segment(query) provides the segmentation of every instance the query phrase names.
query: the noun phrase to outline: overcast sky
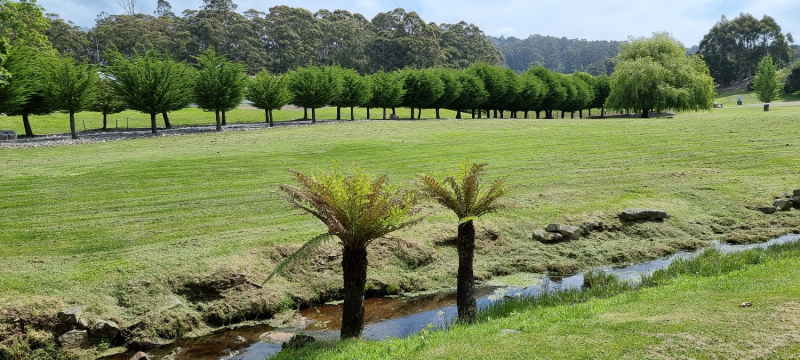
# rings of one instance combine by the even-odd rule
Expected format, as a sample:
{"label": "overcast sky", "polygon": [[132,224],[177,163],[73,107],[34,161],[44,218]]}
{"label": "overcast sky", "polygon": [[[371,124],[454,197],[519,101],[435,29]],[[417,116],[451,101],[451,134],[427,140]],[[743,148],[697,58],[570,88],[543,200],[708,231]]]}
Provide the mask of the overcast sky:
{"label": "overcast sky", "polygon": [[[467,0],[345,0],[333,1],[311,0],[285,0],[279,3],[261,0],[234,0],[239,12],[254,9],[266,12],[271,6],[284,5],[304,8],[314,12],[320,9],[342,9],[360,13],[370,19],[376,14],[401,7],[408,11],[416,11],[426,22],[453,23],[464,20],[475,24],[488,34],[495,36],[505,35],[524,38],[531,34],[536,34],[593,40],[625,40],[629,35],[646,36],[655,31],[669,31],[688,47],[698,44],[704,34],[725,14],[730,20],[742,12],[748,12],[760,19],[765,13],[775,18],[784,31],[800,37],[800,0],[669,0],[501,0],[489,1]],[[37,0],[48,12],[54,13],[81,26],[92,27],[97,14],[103,11],[114,14],[123,13],[116,0]],[[174,12],[179,14],[185,9],[200,9],[204,0],[170,0]],[[137,0],[137,12],[153,14],[157,0]]]}

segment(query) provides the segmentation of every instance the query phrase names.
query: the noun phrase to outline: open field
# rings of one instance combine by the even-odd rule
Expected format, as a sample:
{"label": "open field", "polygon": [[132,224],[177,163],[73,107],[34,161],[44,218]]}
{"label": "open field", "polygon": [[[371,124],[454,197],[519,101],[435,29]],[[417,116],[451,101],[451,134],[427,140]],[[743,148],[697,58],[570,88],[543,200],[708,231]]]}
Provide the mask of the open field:
{"label": "open field", "polygon": [[[800,229],[800,211],[766,215],[746,208],[771,204],[773,195],[800,187],[800,132],[798,107],[782,107],[765,114],[760,108],[736,108],[650,119],[469,120],[366,122],[279,128],[19,150],[0,150],[0,270],[0,339],[14,317],[43,321],[68,304],[85,304],[90,318],[112,319],[126,326],[139,323],[137,337],[179,337],[222,324],[267,315],[290,303],[333,298],[341,284],[338,260],[328,258],[337,245],[330,244],[286,279],[279,279],[262,289],[243,287],[222,290],[213,297],[197,297],[198,289],[239,272],[258,282],[290,251],[325,228],[315,220],[291,209],[274,192],[278,184],[291,182],[286,167],[303,171],[330,165],[331,161],[355,162],[376,174],[388,174],[391,181],[410,186],[416,173],[452,170],[465,158],[489,163],[489,176],[507,176],[514,189],[508,200],[513,208],[479,220],[475,273],[479,280],[519,271],[566,273],[601,264],[622,263],[660,257],[677,250],[702,246],[712,240],[757,241]],[[452,242],[456,220],[451,214],[432,206],[427,221],[371,246],[369,281],[372,295],[453,287],[457,260]],[[589,219],[618,224],[613,215],[626,207],[648,207],[666,210],[673,218],[663,223],[640,223],[561,244],[547,245],[530,240],[531,231],[554,221],[577,225]],[[189,325],[175,319],[199,319]]]}
{"label": "open field", "polygon": [[[764,102],[759,101],[754,91],[750,91],[746,89],[738,89],[740,90],[735,90],[718,93],[715,101],[723,104],[724,107],[737,107],[737,100],[738,96],[742,96],[743,104],[744,106],[753,105],[762,105]],[[800,101],[800,93],[786,93],[781,90],[779,96],[773,103],[788,102],[793,102]]]}
{"label": "open field", "polygon": [[[796,301],[800,295],[800,272],[796,271],[800,263],[800,246],[793,244],[775,249],[728,255],[706,253],[686,268],[702,269],[696,273],[678,270],[677,277],[662,276],[658,287],[633,290],[618,289],[615,285],[594,291],[599,297],[563,294],[566,299],[581,298],[578,304],[560,300],[554,295],[545,301],[511,300],[501,306],[512,309],[506,313],[493,316],[474,325],[456,325],[444,332],[435,332],[384,341],[354,341],[339,343],[332,347],[319,345],[300,353],[280,354],[279,359],[581,359],[713,359],[718,358],[741,359],[796,359],[800,356],[800,304]],[[730,269],[716,270],[721,262],[729,265]],[[752,303],[752,307],[739,307],[744,302]]]}

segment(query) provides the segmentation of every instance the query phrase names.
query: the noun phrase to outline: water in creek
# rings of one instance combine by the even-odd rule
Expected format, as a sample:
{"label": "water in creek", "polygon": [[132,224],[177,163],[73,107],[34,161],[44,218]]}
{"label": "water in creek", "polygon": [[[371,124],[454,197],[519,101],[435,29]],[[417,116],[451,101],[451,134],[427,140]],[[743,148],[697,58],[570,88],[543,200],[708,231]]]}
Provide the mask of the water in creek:
{"label": "water in creek", "polygon": [[[278,329],[265,325],[221,330],[203,337],[182,340],[149,352],[152,358],[159,359],[180,347],[180,352],[176,359],[191,359],[262,360],[280,351],[280,345],[267,344],[258,341],[259,335],[271,331],[301,332],[321,340],[332,340],[338,338],[341,321],[342,305],[323,305],[301,311],[301,315],[311,320],[304,328],[292,328]],[[432,325],[438,327],[446,326],[457,315],[455,293],[438,293],[411,297],[366,299],[365,303],[366,315],[363,338],[380,340],[389,337],[402,337],[416,333]],[[583,272],[569,277],[547,277],[531,274],[515,276],[504,284],[492,281],[478,289],[478,307],[485,307],[507,296],[533,296],[543,292],[579,288],[583,283]],[[615,275],[622,280],[637,282],[640,276],[668,266],[676,259],[690,257],[697,254],[700,250],[692,252],[679,252],[667,258],[619,268],[605,267],[598,269]],[[800,235],[791,234],[758,244],[736,245],[716,243],[712,246],[724,253],[737,252],[776,245],[800,240]],[[128,359],[133,352],[108,358],[114,360]]]}

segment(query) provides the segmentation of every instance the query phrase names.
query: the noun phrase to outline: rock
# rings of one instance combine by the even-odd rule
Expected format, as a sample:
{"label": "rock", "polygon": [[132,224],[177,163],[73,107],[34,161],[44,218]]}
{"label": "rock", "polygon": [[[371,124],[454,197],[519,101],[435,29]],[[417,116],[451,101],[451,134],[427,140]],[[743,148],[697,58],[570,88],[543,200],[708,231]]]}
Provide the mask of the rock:
{"label": "rock", "polygon": [[86,322],[81,319],[82,310],[86,307],[84,306],[77,306],[60,311],[57,315],[58,320],[64,324],[71,325],[83,325],[83,329],[87,328],[86,327]]}
{"label": "rock", "polygon": [[120,331],[120,327],[115,322],[109,321],[100,320],[95,323],[89,330],[92,337],[104,339],[112,339],[116,337]]}
{"label": "rock", "polygon": [[759,211],[765,214],[773,214],[777,211],[776,207],[772,206],[767,206],[769,207],[759,207],[758,210]]}
{"label": "rock", "polygon": [[739,307],[744,308],[748,307],[752,307],[753,306],[751,302],[744,302],[740,304],[739,303]]}
{"label": "rock", "polygon": [[329,254],[328,257],[329,260],[333,260],[339,257],[339,254],[335,252],[333,252]]}
{"label": "rock", "polygon": [[662,221],[670,217],[665,211],[653,209],[636,209],[632,208],[623,210],[619,215],[620,220],[625,221]]}
{"label": "rock", "polygon": [[260,335],[259,340],[261,342],[271,344],[281,344],[292,339],[296,335],[292,333],[280,332],[268,332]]}
{"label": "rock", "polygon": [[302,348],[315,341],[315,338],[305,335],[294,335],[289,341],[282,343],[282,350],[288,349],[293,350]]}
{"label": "rock", "polygon": [[17,139],[17,135],[15,131],[9,130],[2,130],[4,131],[0,131],[0,140],[13,140]]}
{"label": "rock", "polygon": [[131,360],[149,360],[149,358],[147,354],[141,351],[138,352],[129,359]]}
{"label": "rock", "polygon": [[583,224],[582,222],[582,227],[588,231],[588,232],[595,231],[601,231],[605,228],[603,222],[584,222]]}
{"label": "rock", "polygon": [[88,334],[86,330],[72,330],[58,337],[58,342],[62,347],[67,348],[80,348],[87,347],[89,344]]}
{"label": "rock", "polygon": [[535,230],[533,233],[533,239],[541,242],[548,243],[552,243],[559,242],[563,240],[563,236],[559,233],[555,232],[549,232],[541,230]]}
{"label": "rock", "polygon": [[237,344],[241,344],[246,342],[246,339],[243,337],[239,335],[237,335],[234,339],[234,343]]}
{"label": "rock", "polygon": [[551,232],[559,232],[559,224],[548,224],[545,228],[546,231]]}
{"label": "rock", "polygon": [[800,189],[795,189],[794,191],[793,189],[793,195],[791,196],[796,197],[800,197]]}
{"label": "rock", "polygon": [[773,205],[781,211],[786,211],[790,210],[793,206],[793,204],[791,200],[781,199],[779,199],[774,201]]}
{"label": "rock", "polygon": [[579,227],[575,226],[563,225],[559,225],[559,233],[564,236],[567,237],[572,240],[576,240],[580,238],[582,234],[582,229]]}
{"label": "rock", "polygon": [[792,200],[791,198],[794,207],[796,208],[800,208],[800,196],[794,196],[796,197],[792,197]]}

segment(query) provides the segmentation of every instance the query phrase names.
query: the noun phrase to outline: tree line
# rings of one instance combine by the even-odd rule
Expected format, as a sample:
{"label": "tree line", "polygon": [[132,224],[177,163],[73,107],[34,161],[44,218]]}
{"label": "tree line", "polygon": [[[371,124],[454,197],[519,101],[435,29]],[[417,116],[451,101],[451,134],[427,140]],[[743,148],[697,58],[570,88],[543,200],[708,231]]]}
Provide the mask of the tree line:
{"label": "tree line", "polygon": [[79,61],[102,65],[108,62],[106,54],[114,49],[129,57],[137,53],[142,54],[153,49],[178,61],[194,63],[198,55],[211,48],[242,64],[250,75],[266,68],[273,73],[284,73],[301,67],[336,65],[353,69],[362,74],[373,73],[381,69],[389,71],[410,67],[424,68],[431,67],[464,68],[476,62],[500,63],[503,57],[479,27],[463,21],[453,24],[426,23],[416,12],[408,12],[401,8],[378,14],[370,20],[359,14],[341,10],[320,10],[314,13],[305,9],[286,6],[275,6],[264,12],[251,9],[241,13],[237,12],[238,6],[231,0],[204,0],[201,9],[184,11],[181,15],[174,13],[168,1],[159,0],[154,15],[137,13],[132,7],[126,14],[101,13],[97,18],[94,26],[86,31],[54,14],[47,14],[49,26],[45,33],[53,47],[62,54],[68,54]]}
{"label": "tree line", "polygon": [[506,65],[516,71],[524,71],[532,67],[540,65],[552,70],[564,73],[572,73],[576,71],[586,72],[596,76],[604,74],[609,75],[613,72],[615,65],[614,59],[618,53],[622,42],[616,41],[590,41],[583,39],[575,39],[559,38],[551,36],[532,35],[527,38],[521,39],[514,37],[489,37],[496,47],[503,53]]}

